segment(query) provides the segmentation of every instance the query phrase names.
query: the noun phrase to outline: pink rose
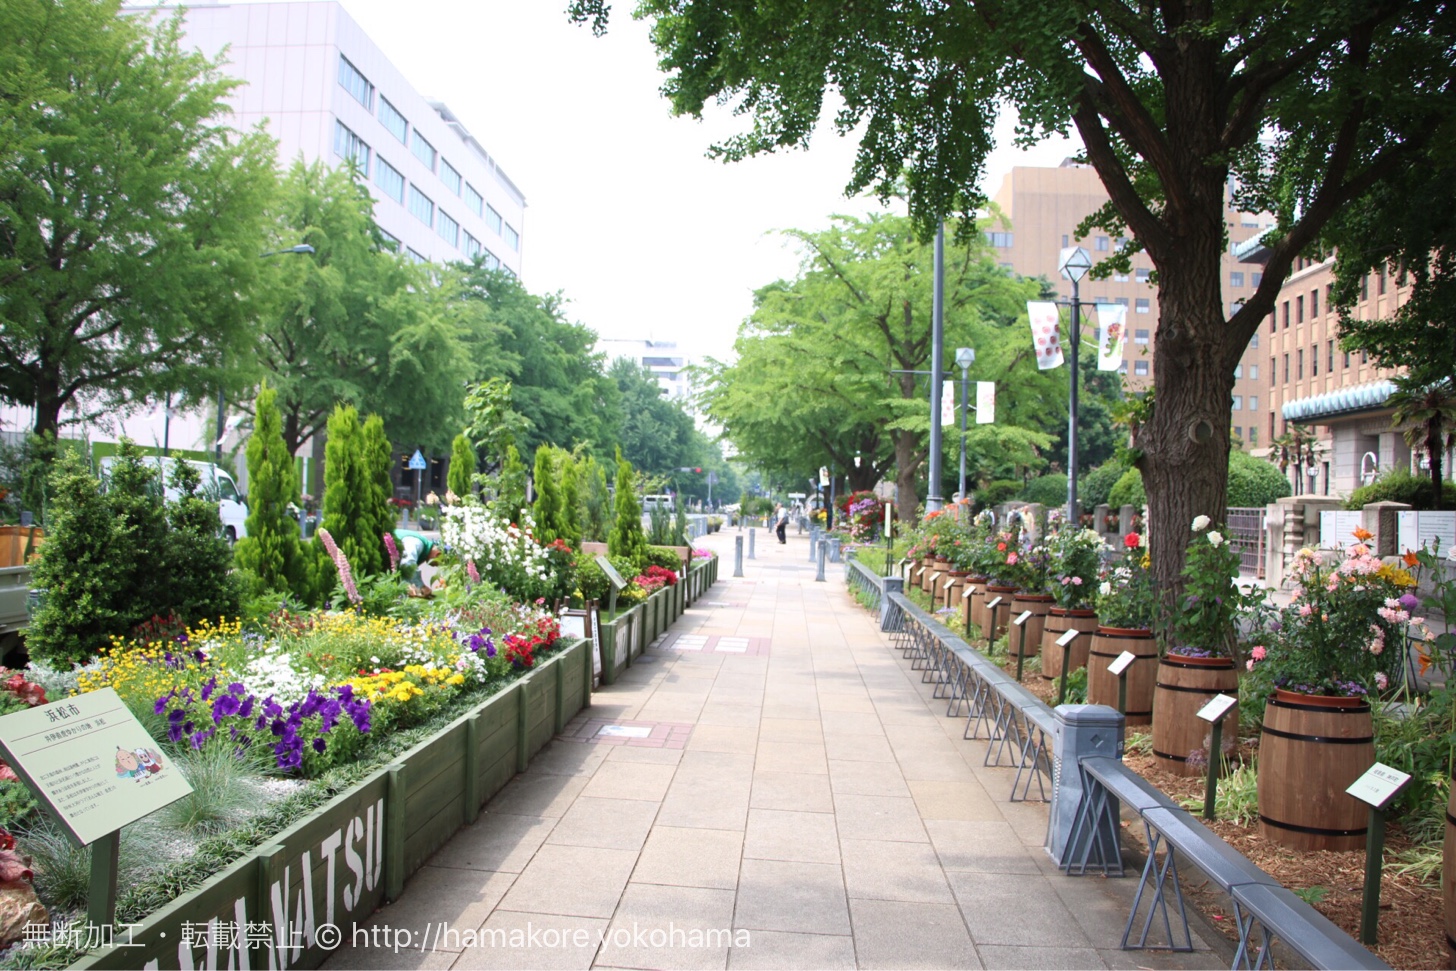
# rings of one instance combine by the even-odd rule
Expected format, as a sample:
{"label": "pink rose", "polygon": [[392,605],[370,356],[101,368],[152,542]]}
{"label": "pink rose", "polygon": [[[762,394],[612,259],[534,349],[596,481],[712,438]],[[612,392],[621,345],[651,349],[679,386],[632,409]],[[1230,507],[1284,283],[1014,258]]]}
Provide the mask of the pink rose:
{"label": "pink rose", "polygon": [[1265,647],[1261,645],[1259,646],[1255,646],[1251,651],[1251,657],[1256,661],[1261,661],[1267,658],[1267,651]]}
{"label": "pink rose", "polygon": [[1074,576],[1072,579],[1072,583],[1079,586],[1083,584],[1083,579],[1079,576]]}

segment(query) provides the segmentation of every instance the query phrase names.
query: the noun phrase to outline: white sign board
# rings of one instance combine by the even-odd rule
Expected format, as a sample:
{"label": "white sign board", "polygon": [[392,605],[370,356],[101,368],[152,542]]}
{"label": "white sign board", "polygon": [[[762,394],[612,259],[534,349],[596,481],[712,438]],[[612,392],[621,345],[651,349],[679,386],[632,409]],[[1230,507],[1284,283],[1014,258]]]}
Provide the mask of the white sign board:
{"label": "white sign board", "polygon": [[976,386],[976,424],[993,424],[995,420],[995,383],[991,381],[977,381]]}
{"label": "white sign board", "polygon": [[1320,547],[1327,549],[1343,548],[1356,542],[1353,533],[1355,529],[1363,527],[1363,515],[1361,511],[1325,510],[1320,512]]}
{"label": "white sign board", "polygon": [[1001,604],[1004,598],[1000,596],[997,596],[985,605],[987,609],[993,610]]}
{"label": "white sign board", "polygon": [[1115,676],[1120,676],[1133,664],[1136,659],[1136,655],[1128,651],[1124,651],[1107,666],[1107,670]]}
{"label": "white sign board", "polygon": [[1074,629],[1064,632],[1056,641],[1056,645],[1064,647],[1069,645],[1083,632]]}
{"label": "white sign board", "polygon": [[928,583],[934,584],[942,574],[938,571],[931,574],[928,579]]}
{"label": "white sign board", "polygon": [[1378,762],[1373,765],[1359,778],[1346,789],[1347,793],[1377,809],[1381,809],[1403,788],[1411,777],[1407,774]]}
{"label": "white sign board", "polygon": [[1197,712],[1197,717],[1210,723],[1216,723],[1227,714],[1229,710],[1238,705],[1238,698],[1224,694],[1218,694],[1207,703]]}
{"label": "white sign board", "polygon": [[1397,552],[1419,551],[1423,548],[1435,549],[1438,543],[1440,551],[1450,551],[1456,544],[1456,512],[1402,510],[1397,512]]}
{"label": "white sign board", "polygon": [[1030,610],[1024,612],[1012,621],[1012,623],[1018,626],[1022,626],[1034,615]]}
{"label": "white sign board", "polygon": [[976,587],[968,585],[962,595],[962,599],[968,599],[974,594]]}

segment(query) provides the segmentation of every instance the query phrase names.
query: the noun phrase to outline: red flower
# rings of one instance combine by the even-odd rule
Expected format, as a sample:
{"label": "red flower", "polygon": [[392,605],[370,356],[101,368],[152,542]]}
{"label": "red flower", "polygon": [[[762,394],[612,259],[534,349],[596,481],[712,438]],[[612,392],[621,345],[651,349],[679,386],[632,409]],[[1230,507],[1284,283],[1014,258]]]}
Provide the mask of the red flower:
{"label": "red flower", "polygon": [[1008,545],[1004,542],[1000,542],[997,546],[997,551],[1005,551]]}
{"label": "red flower", "polygon": [[1138,548],[1140,544],[1140,536],[1135,532],[1129,532],[1124,538],[1124,543],[1127,548],[1132,549]]}

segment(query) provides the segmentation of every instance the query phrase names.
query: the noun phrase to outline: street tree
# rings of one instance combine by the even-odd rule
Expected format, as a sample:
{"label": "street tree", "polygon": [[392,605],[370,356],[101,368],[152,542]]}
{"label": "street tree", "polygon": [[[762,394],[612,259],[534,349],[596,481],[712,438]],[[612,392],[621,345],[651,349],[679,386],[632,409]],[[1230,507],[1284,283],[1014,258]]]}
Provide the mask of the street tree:
{"label": "street tree", "polygon": [[273,142],[260,132],[238,133],[221,124],[237,84],[220,70],[222,60],[184,51],[180,13],[158,21],[145,14],[121,14],[119,0],[14,0],[0,5],[0,268],[0,400],[34,407],[34,432],[53,437],[61,423],[124,410],[173,394],[205,399],[251,344],[264,214],[276,185]]}
{"label": "street tree", "polygon": [[[713,147],[725,159],[807,145],[834,88],[833,126],[841,133],[862,132],[849,190],[910,188],[911,211],[924,238],[944,215],[976,206],[998,105],[1008,101],[1019,114],[1018,140],[1025,145],[1074,127],[1111,200],[1094,222],[1127,242],[1116,258],[1146,251],[1158,276],[1159,310],[1153,368],[1157,407],[1135,437],[1136,461],[1147,482],[1154,575],[1170,594],[1178,588],[1189,521],[1198,515],[1225,516],[1233,371],[1293,265],[1344,207],[1422,162],[1427,146],[1448,143],[1456,116],[1456,22],[1447,6],[1415,0],[1344,0],[1293,6],[1234,0],[1181,0],[1135,5],[1119,0],[1031,0],[1018,4],[889,2],[866,7],[825,0],[767,6],[754,0],[639,0],[635,15],[649,20],[673,111],[699,116],[707,103],[725,103],[751,118],[749,129]],[[1232,313],[1223,302],[1221,260],[1228,246],[1224,207],[1232,184],[1237,208],[1274,216],[1262,284]],[[605,31],[609,0],[572,0],[571,16]]]}

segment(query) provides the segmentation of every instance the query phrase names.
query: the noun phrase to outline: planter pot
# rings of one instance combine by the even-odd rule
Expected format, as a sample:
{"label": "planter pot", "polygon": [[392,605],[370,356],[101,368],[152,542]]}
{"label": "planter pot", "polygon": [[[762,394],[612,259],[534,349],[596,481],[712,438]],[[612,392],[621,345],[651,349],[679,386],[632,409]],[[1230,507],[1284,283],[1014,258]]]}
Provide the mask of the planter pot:
{"label": "planter pot", "polygon": [[1258,769],[1258,799],[1261,835],[1298,851],[1359,849],[1365,847],[1368,812],[1367,806],[1344,791],[1375,762],[1371,709],[1365,699],[1307,695],[1280,690],[1266,703]]}
{"label": "planter pot", "polygon": [[[1152,728],[1152,751],[1159,767],[1175,775],[1200,776],[1205,774],[1206,766],[1187,761],[1191,752],[1204,749],[1211,726],[1197,716],[1197,711],[1217,694],[1238,695],[1238,673],[1231,658],[1189,657],[1170,652],[1158,663],[1154,696]],[[1234,706],[1223,719],[1222,737],[1227,742],[1237,742],[1239,719],[1238,707]],[[1207,758],[1217,757],[1216,753],[1208,752]]]}
{"label": "planter pot", "polygon": [[952,570],[937,602],[941,607],[955,608],[959,612],[962,605],[960,599],[970,575],[969,572]]}
{"label": "planter pot", "polygon": [[[1011,616],[1011,603],[1017,588],[1009,585],[987,584],[985,589],[987,597],[986,605],[983,609],[983,622],[982,633],[989,645],[1007,630]],[[999,597],[1001,602],[993,609],[988,606]]]}
{"label": "planter pot", "polygon": [[986,601],[985,590],[985,576],[973,575],[966,579],[966,583],[974,589],[971,596],[962,600],[962,618],[963,628],[969,638],[971,630],[980,631],[984,625],[984,605]]}
{"label": "planter pot", "polygon": [[[927,568],[921,579],[921,588],[924,592],[933,594],[934,585],[944,578],[949,571],[949,562],[937,559],[932,559],[927,562]],[[936,578],[933,582],[932,577]]]}
{"label": "planter pot", "polygon": [[1118,701],[1118,679],[1106,667],[1126,650],[1138,657],[1127,669],[1126,720],[1127,725],[1146,725],[1151,722],[1158,653],[1156,642],[1150,630],[1107,627],[1099,625],[1089,648],[1087,702],[1116,708]]}
{"label": "planter pot", "polygon": [[1082,631],[1083,635],[1072,641],[1068,667],[1070,672],[1086,667],[1091,643],[1090,635],[1097,629],[1096,615],[1093,609],[1070,609],[1053,606],[1045,619],[1041,649],[1042,664],[1041,677],[1053,681],[1061,676],[1062,671],[1063,649],[1055,643],[1066,631],[1074,629]]}
{"label": "planter pot", "polygon": [[[1032,615],[1021,628],[1025,631],[1024,647],[1025,657],[1035,656],[1040,652],[1046,619],[1055,602],[1051,595],[1026,593],[1022,592],[1014,595],[1011,605],[1011,618],[1019,617],[1022,613],[1030,611]],[[1011,635],[1011,649],[1013,656],[1017,652],[1021,636],[1013,631]]]}

